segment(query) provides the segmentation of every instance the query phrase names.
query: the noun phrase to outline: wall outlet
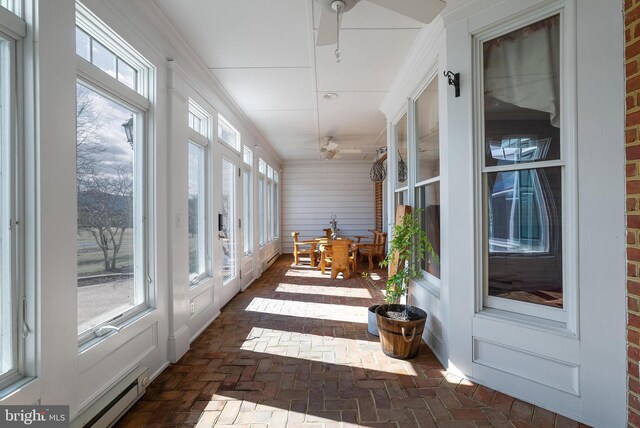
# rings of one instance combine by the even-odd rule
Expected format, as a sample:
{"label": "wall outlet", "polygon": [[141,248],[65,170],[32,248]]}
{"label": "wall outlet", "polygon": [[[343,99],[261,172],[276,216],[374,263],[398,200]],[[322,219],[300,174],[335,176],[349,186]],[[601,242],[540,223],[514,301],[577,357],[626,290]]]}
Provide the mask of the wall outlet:
{"label": "wall outlet", "polygon": [[195,304],[194,302],[190,302],[190,313],[193,314],[195,313]]}

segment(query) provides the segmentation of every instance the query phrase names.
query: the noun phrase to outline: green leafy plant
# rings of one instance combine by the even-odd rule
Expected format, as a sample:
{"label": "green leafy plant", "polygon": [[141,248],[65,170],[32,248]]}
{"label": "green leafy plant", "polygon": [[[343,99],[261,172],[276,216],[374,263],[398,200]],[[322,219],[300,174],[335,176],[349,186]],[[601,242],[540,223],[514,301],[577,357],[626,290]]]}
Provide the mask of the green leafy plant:
{"label": "green leafy plant", "polygon": [[421,263],[426,253],[430,254],[435,263],[439,263],[438,256],[433,248],[419,222],[420,209],[413,213],[407,214],[403,217],[401,223],[394,226],[393,238],[390,242],[389,252],[384,260],[380,262],[380,266],[385,267],[397,260],[397,272],[389,276],[386,283],[386,293],[385,302],[390,303],[397,303],[403,295],[408,293],[409,279],[422,277]]}

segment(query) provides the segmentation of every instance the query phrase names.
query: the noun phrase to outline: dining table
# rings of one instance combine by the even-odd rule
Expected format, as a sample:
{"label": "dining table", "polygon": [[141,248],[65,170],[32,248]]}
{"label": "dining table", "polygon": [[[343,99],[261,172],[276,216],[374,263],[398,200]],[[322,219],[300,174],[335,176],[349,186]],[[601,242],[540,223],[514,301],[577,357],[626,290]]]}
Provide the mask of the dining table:
{"label": "dining table", "polygon": [[[316,250],[317,247],[319,250],[321,245],[331,246],[327,243],[331,240],[326,237],[319,237],[303,242],[311,244],[312,251]],[[349,248],[349,254],[359,251],[358,250],[356,243],[352,243]],[[349,240],[353,241],[353,239],[346,237],[338,237],[338,239],[342,239]],[[311,266],[315,268],[315,255],[314,257]],[[317,269],[320,269],[320,262],[318,261]],[[353,256],[357,258],[357,253]],[[315,245],[311,243],[315,243]],[[357,262],[356,265],[357,268]]]}

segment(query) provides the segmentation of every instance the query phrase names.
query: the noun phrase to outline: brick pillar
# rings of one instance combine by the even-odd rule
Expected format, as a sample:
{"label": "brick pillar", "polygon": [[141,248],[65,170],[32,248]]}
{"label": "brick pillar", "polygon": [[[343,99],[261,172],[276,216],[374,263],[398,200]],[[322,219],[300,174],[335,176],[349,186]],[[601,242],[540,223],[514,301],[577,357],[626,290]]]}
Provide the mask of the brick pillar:
{"label": "brick pillar", "polygon": [[626,203],[627,225],[627,310],[628,322],[627,326],[628,390],[628,426],[636,428],[640,428],[640,389],[638,360],[640,360],[640,206],[640,46],[640,0],[625,0],[624,4],[625,12],[625,55],[626,85],[626,117],[625,140],[626,158]]}

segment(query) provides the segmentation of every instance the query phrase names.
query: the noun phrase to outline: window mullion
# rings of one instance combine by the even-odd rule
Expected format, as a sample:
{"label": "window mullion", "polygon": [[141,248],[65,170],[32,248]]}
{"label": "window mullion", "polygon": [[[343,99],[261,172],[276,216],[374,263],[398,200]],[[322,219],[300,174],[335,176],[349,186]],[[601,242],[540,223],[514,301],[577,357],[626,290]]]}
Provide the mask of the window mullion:
{"label": "window mullion", "polygon": [[548,160],[550,161],[531,162],[503,165],[492,166],[488,166],[483,168],[482,173],[506,172],[511,171],[518,171],[527,170],[548,168],[555,167],[563,167],[565,164],[565,162],[561,160]]}

